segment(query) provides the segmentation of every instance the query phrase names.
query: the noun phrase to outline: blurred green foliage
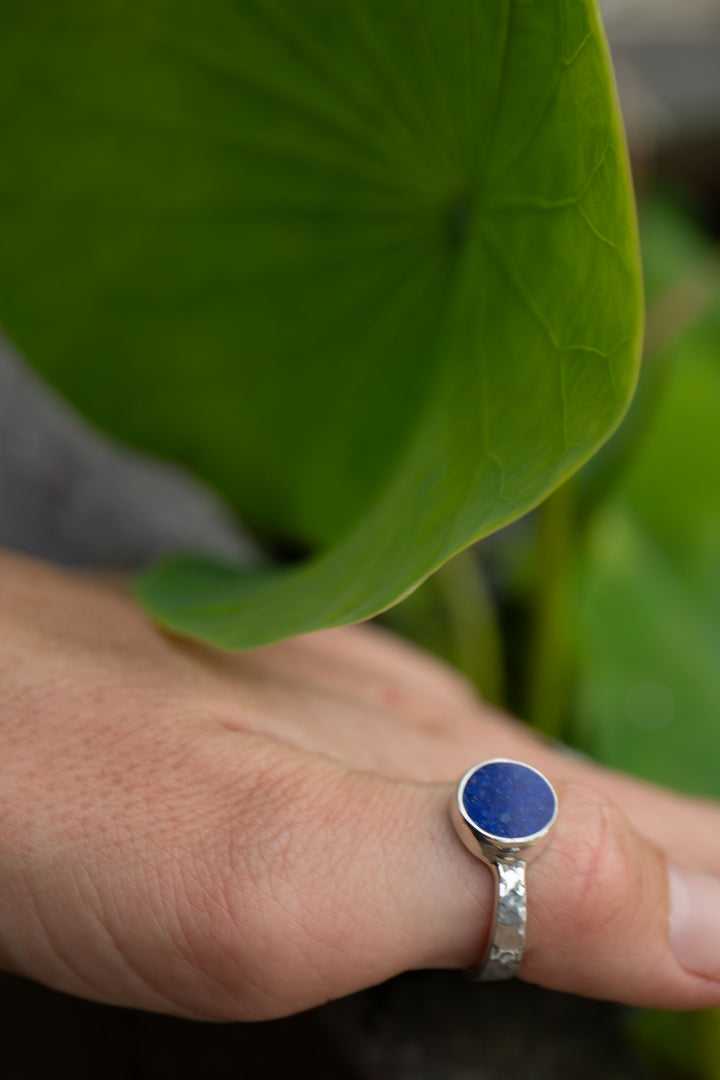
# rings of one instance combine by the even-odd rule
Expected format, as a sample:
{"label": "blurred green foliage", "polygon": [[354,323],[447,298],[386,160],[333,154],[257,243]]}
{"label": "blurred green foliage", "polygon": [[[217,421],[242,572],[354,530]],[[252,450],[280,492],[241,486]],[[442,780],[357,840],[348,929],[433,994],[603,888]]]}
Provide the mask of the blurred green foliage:
{"label": "blurred green foliage", "polygon": [[707,317],[673,346],[664,387],[642,439],[618,483],[594,515],[580,558],[578,590],[580,639],[576,709],[577,735],[602,761],[692,793],[720,797],[720,514],[720,321]]}
{"label": "blurred green foliage", "polygon": [[306,555],[298,564],[254,572],[183,558],[148,573],[139,586],[140,597],[162,624],[226,647],[249,648],[303,631],[360,620],[392,605],[458,551],[527,511],[591,455],[622,418],[635,382],[641,312],[635,224],[627,163],[604,39],[593,0],[479,4],[472,0],[308,0],[106,1],[5,0],[0,45],[0,320],[28,358],[88,416],[117,436],[188,465],[217,488],[263,537]]}
{"label": "blurred green foliage", "polygon": [[[603,762],[689,793],[720,798],[720,340],[720,254],[690,216],[670,201],[654,200],[645,207],[641,220],[649,310],[646,355],[638,393],[625,425],[588,472],[604,478],[599,490],[587,485],[590,501],[578,533],[574,604],[569,617],[577,645],[573,685],[570,737]],[[633,1038],[656,1064],[676,1076],[720,1079],[720,1009],[693,1014],[646,1013],[633,1024]]]}
{"label": "blurred green foliage", "polygon": [[672,1013],[651,1011],[634,1015],[629,1023],[630,1036],[636,1048],[661,1075],[669,1080],[720,1080],[720,1010],[714,1009],[689,1013]]}
{"label": "blurred green foliage", "polygon": [[[720,797],[720,663],[720,352],[720,260],[698,228],[670,203],[649,204],[643,223],[649,298],[648,346],[637,398],[619,441],[620,454],[609,444],[603,483],[589,504],[579,534],[576,588],[577,658],[574,737],[606,763],[695,794]],[[604,466],[601,453],[595,468]]]}

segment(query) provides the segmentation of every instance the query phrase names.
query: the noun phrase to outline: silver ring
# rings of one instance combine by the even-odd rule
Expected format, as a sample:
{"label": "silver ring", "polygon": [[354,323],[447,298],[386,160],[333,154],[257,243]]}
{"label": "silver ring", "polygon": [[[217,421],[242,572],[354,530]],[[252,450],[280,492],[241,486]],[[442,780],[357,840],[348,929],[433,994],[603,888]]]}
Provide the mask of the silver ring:
{"label": "silver ring", "polygon": [[525,945],[527,919],[526,860],[520,857],[528,848],[547,835],[557,819],[558,801],[552,785],[538,770],[524,763],[505,758],[494,758],[473,766],[459,782],[452,814],[454,825],[463,843],[474,855],[490,865],[495,877],[495,912],[490,924],[490,931],[479,965],[468,972],[471,978],[482,981],[497,981],[513,977],[519,969]]}

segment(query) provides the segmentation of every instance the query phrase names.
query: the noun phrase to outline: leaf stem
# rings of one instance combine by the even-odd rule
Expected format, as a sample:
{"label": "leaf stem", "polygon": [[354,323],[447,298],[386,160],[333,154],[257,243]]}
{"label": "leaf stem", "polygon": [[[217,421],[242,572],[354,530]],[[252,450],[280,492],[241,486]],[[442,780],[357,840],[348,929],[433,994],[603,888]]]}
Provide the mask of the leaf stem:
{"label": "leaf stem", "polygon": [[539,508],[536,547],[536,579],[531,610],[531,626],[526,697],[526,715],[531,725],[551,738],[562,739],[568,735],[567,720],[569,692],[574,661],[571,628],[571,594],[573,555],[575,543],[576,484],[571,480],[554,492]]}

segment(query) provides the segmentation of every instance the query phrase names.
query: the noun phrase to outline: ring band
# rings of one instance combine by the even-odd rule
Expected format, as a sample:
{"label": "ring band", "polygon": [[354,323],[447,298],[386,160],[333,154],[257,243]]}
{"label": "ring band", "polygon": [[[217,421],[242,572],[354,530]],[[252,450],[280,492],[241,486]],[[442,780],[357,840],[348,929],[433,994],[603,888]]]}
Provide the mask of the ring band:
{"label": "ring band", "polygon": [[462,841],[471,852],[491,867],[495,878],[495,908],[491,922],[491,931],[479,965],[467,972],[472,979],[483,981],[497,981],[513,977],[519,969],[525,945],[527,920],[526,859],[519,856],[549,832],[557,820],[558,803],[555,791],[544,775],[531,766],[506,758],[494,758],[474,766],[460,779],[453,805],[453,822]]}

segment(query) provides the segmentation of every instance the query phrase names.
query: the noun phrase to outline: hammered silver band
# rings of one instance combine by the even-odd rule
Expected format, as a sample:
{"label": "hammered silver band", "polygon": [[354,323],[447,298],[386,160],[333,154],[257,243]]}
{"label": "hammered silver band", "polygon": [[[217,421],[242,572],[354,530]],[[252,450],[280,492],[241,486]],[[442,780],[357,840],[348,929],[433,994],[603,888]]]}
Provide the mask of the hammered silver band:
{"label": "hammered silver band", "polygon": [[496,880],[497,907],[492,920],[493,931],[487,954],[479,965],[468,972],[468,977],[475,981],[499,981],[514,977],[519,969],[525,947],[527,915],[526,864],[523,859],[498,861],[491,867]]}

